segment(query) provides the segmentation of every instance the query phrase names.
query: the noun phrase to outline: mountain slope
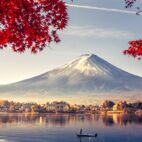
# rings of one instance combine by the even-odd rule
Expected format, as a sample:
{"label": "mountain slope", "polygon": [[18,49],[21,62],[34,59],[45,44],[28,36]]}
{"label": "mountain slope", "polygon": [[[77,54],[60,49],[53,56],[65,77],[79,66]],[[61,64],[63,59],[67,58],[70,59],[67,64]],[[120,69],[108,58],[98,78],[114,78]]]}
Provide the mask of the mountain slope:
{"label": "mountain slope", "polygon": [[43,74],[26,80],[11,84],[3,86],[0,86],[0,94],[6,93],[10,92],[10,94],[19,94],[19,93],[23,94],[28,92],[44,94],[42,93],[48,92],[48,94],[56,95],[69,94],[99,93],[114,92],[119,92],[138,91],[138,92],[142,90],[142,78],[131,74],[120,69],[114,66],[102,59],[95,55],[91,54],[85,54],[72,61],[69,63],[62,66],[58,68]]}

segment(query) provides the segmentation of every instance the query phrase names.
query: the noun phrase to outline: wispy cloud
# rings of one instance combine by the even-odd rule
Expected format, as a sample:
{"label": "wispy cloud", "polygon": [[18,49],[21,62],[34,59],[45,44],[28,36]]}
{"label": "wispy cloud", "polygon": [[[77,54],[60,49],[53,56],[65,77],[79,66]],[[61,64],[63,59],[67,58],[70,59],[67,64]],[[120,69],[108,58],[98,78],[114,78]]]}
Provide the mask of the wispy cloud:
{"label": "wispy cloud", "polygon": [[131,11],[118,9],[108,8],[100,7],[92,6],[88,6],[84,5],[86,6],[81,5],[69,4],[65,4],[69,7],[78,8],[88,9],[92,10],[96,10],[110,12],[120,13],[129,14],[136,14],[136,11]]}
{"label": "wispy cloud", "polygon": [[101,38],[127,38],[131,36],[132,36],[132,34],[128,32],[116,30],[111,29],[107,29],[94,27],[90,26],[92,27],[87,26],[83,27],[85,26],[70,26],[65,30],[63,30],[65,31],[60,34],[71,36],[80,37],[86,37]]}

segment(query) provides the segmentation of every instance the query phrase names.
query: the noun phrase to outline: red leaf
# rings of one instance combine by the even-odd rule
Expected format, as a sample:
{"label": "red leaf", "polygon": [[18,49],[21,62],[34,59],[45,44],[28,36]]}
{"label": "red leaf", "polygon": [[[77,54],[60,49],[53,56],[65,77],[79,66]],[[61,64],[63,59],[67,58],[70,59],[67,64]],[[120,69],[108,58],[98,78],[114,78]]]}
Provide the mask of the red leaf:
{"label": "red leaf", "polygon": [[[67,10],[65,3],[61,0],[37,0],[35,3],[35,0],[10,0],[6,1],[4,0],[0,0],[0,23],[3,25],[4,29],[0,28],[0,47],[6,46],[11,43],[11,46],[15,52],[23,52],[27,49],[30,48],[32,52],[32,53],[36,53],[46,47],[46,43],[49,43],[53,41],[55,42],[59,42],[60,40],[58,34],[57,36],[57,32],[59,29],[63,29],[66,27],[68,19]],[[52,29],[55,29],[56,33],[54,34],[52,33]],[[44,11],[44,16],[43,14]]]}

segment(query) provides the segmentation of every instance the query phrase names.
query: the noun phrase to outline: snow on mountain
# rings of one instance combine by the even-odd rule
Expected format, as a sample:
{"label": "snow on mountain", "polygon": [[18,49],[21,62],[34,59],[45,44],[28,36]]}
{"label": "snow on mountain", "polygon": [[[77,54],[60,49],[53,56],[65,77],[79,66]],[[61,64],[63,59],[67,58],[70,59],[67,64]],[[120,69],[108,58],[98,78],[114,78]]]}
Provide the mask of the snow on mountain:
{"label": "snow on mountain", "polygon": [[8,85],[0,86],[0,94],[7,94],[9,91],[9,94],[27,94],[27,92],[38,93],[42,96],[43,92],[45,94],[55,95],[59,96],[63,94],[68,96],[74,94],[87,94],[118,92],[128,92],[132,91],[133,92],[141,92],[142,90],[142,78],[131,74],[120,69],[116,67],[97,56],[92,54],[85,54],[70,62],[60,67],[55,69],[48,72],[32,78]]}

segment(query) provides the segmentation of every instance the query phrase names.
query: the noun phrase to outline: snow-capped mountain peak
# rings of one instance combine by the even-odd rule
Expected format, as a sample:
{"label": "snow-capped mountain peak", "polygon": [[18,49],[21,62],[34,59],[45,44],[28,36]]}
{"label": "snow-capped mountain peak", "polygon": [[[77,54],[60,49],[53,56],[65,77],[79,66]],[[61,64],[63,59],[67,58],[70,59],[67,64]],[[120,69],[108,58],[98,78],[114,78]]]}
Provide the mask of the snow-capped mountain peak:
{"label": "snow-capped mountain peak", "polygon": [[[60,69],[64,70],[68,70],[69,74],[72,72],[76,71],[85,75],[92,76],[97,76],[95,75],[104,76],[109,76],[111,75],[113,70],[114,70],[114,68],[111,64],[109,64],[105,61],[99,57],[93,54],[85,54],[78,57],[78,58],[62,66],[61,67]],[[119,71],[119,69],[115,69],[115,70]]]}
{"label": "snow-capped mountain peak", "polygon": [[65,96],[80,94],[84,94],[107,93],[114,92],[115,95],[117,91],[121,92],[134,91],[141,92],[142,90],[142,78],[129,73],[122,70],[114,66],[106,61],[95,55],[91,54],[86,54],[81,56],[80,56],[76,59],[60,67],[45,73],[38,76],[15,83],[3,86],[0,86],[0,93],[1,95],[6,94],[24,94],[29,93],[42,95],[44,91],[44,93],[48,92],[47,94],[53,96],[51,95],[56,95],[59,97],[65,94]]}
{"label": "snow-capped mountain peak", "polygon": [[101,74],[102,72],[96,65],[94,61],[94,58],[96,61],[96,56],[91,54],[85,54],[87,55],[83,55],[76,59],[77,60],[72,61],[72,63],[67,64],[66,67],[65,66],[63,67],[67,68],[71,71],[72,70],[76,70],[81,73],[83,73],[87,75],[90,75]]}

